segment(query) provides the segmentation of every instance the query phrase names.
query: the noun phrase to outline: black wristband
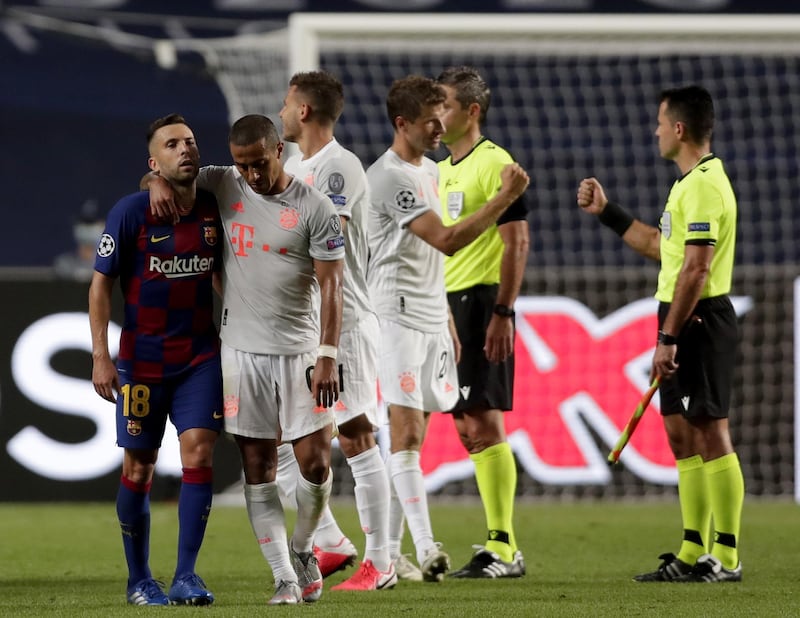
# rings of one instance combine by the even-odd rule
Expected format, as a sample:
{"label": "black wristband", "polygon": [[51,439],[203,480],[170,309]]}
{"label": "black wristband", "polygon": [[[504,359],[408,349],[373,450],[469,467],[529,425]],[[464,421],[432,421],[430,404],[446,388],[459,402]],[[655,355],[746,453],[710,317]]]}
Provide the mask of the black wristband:
{"label": "black wristband", "polygon": [[513,308],[506,305],[496,304],[493,309],[493,313],[503,317],[507,317],[512,318],[515,316],[515,312]]}
{"label": "black wristband", "polygon": [[635,218],[618,204],[609,201],[603,210],[598,216],[599,221],[604,225],[610,228],[620,236],[624,235],[627,230],[634,222]]}
{"label": "black wristband", "polygon": [[669,345],[676,345],[678,341],[677,337],[666,333],[663,331],[659,330],[657,340],[658,344]]}

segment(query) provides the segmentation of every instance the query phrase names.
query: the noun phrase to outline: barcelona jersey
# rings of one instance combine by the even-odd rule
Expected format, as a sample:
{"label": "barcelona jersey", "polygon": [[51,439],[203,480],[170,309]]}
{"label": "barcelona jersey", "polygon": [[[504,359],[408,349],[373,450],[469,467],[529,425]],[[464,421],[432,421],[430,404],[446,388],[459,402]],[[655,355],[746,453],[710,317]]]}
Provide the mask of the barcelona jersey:
{"label": "barcelona jersey", "polygon": [[195,207],[176,224],[156,220],[150,212],[148,191],[123,197],[109,213],[104,234],[99,241],[95,265],[97,271],[110,277],[119,278],[125,304],[124,319],[117,365],[118,371],[134,380],[152,382],[175,376],[219,353],[218,337],[213,318],[213,297],[212,274],[220,268],[221,252],[219,211],[214,195],[198,189]]}

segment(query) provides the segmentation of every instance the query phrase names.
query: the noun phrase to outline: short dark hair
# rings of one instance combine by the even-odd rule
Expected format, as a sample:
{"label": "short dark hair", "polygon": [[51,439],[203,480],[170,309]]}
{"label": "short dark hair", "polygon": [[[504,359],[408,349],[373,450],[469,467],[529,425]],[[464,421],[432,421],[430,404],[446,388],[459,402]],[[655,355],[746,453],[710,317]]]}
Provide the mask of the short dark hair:
{"label": "short dark hair", "polygon": [[411,75],[394,81],[388,93],[386,103],[387,113],[392,126],[396,128],[395,118],[399,116],[413,122],[420,116],[423,107],[444,103],[446,95],[442,87],[430,78],[415,75]]}
{"label": "short dark hair", "polygon": [[470,104],[477,103],[480,107],[481,111],[479,119],[480,124],[485,121],[491,102],[491,90],[475,68],[465,65],[446,68],[437,78],[436,82],[454,89],[456,99],[463,108],[467,108]]}
{"label": "short dark hair", "polygon": [[294,86],[302,95],[308,99],[311,106],[313,116],[318,116],[318,120],[325,124],[335,124],[342,112],[344,105],[344,95],[342,83],[336,77],[324,71],[298,72],[290,78],[289,86]]}
{"label": "short dark hair", "polygon": [[154,135],[157,131],[165,126],[176,124],[183,124],[188,126],[183,116],[177,113],[173,113],[166,116],[159,118],[152,122],[148,128],[146,136],[148,147]]}
{"label": "short dark hair", "polygon": [[666,112],[674,120],[684,123],[689,137],[694,143],[701,144],[710,141],[714,125],[715,115],[712,97],[706,89],[696,84],[663,90],[660,96],[660,102],[666,102]]}
{"label": "short dark hair", "polygon": [[239,118],[232,126],[229,133],[229,143],[238,146],[248,146],[256,143],[264,139],[268,147],[273,147],[278,145],[280,141],[279,135],[273,122],[265,116],[258,114],[250,114]]}

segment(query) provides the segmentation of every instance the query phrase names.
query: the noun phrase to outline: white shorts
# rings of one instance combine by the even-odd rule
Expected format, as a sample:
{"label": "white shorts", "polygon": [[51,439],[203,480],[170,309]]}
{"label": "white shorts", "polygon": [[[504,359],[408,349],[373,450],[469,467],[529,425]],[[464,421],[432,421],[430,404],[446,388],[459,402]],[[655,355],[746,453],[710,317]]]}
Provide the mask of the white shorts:
{"label": "white shorts", "polygon": [[223,341],[221,349],[225,426],[226,432],[233,435],[262,439],[276,439],[280,437],[285,441],[291,441],[311,434],[333,423],[333,415],[330,409],[318,408],[310,390],[310,375],[316,361],[316,351],[295,355],[262,355],[245,352],[229,347]]}
{"label": "white shorts", "polygon": [[426,411],[448,411],[454,407],[459,397],[457,373],[453,341],[447,323],[442,324],[440,331],[436,333],[418,331],[387,320],[380,320],[381,335],[379,357],[379,380],[382,397],[386,403],[400,405]]}
{"label": "white shorts", "polygon": [[373,426],[374,431],[378,429],[379,421],[377,410],[377,344],[380,334],[377,316],[367,312],[354,329],[341,332],[338,354],[341,381],[339,399],[334,406],[336,424],[341,425],[363,413]]}

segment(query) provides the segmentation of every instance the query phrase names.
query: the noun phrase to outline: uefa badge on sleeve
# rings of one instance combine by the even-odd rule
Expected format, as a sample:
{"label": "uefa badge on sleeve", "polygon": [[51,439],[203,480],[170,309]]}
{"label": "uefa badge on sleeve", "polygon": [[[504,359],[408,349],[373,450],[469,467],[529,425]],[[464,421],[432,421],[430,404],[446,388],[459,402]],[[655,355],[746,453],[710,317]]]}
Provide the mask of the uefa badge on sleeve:
{"label": "uefa badge on sleeve", "polygon": [[338,172],[334,172],[329,176],[328,183],[328,187],[330,191],[334,194],[340,194],[344,188],[345,184],[344,178],[342,174]]}
{"label": "uefa badge on sleeve", "polygon": [[110,235],[108,233],[104,233],[101,237],[98,243],[97,251],[97,255],[103,258],[108,257],[114,253],[116,244],[114,238]]}
{"label": "uefa badge on sleeve", "polygon": [[403,211],[407,211],[413,208],[416,202],[415,196],[412,191],[406,190],[399,190],[395,195],[395,202],[398,207]]}

